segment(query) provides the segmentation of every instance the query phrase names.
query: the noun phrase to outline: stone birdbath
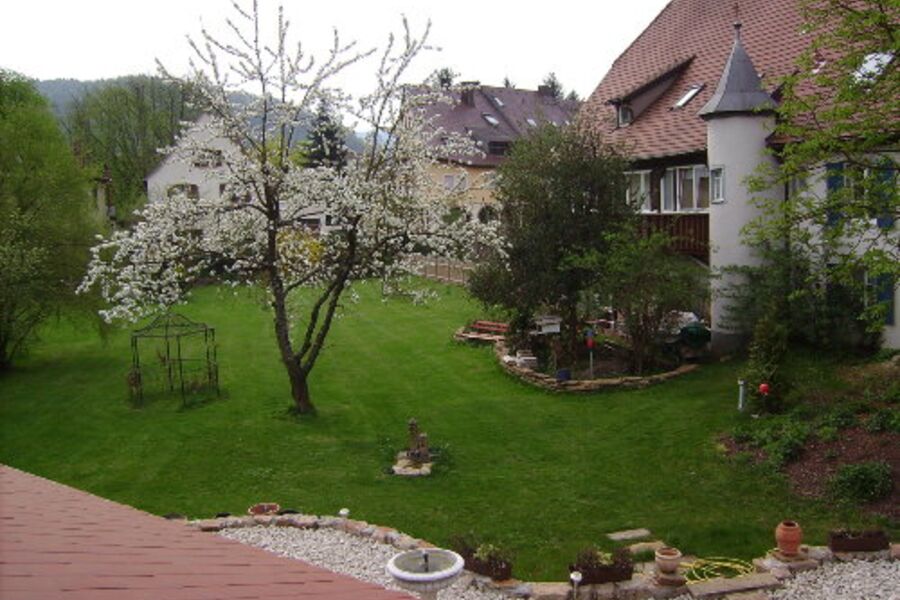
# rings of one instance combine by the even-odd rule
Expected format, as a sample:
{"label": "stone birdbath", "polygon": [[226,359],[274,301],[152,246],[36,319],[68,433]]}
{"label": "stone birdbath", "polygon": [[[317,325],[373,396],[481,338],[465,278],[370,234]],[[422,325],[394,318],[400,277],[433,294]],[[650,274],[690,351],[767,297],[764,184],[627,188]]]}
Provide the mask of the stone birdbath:
{"label": "stone birdbath", "polygon": [[458,554],[452,551],[438,548],[420,549],[400,553],[391,558],[387,565],[387,571],[402,588],[418,594],[422,600],[436,600],[438,591],[451,585],[458,577],[464,567],[464,559]]}

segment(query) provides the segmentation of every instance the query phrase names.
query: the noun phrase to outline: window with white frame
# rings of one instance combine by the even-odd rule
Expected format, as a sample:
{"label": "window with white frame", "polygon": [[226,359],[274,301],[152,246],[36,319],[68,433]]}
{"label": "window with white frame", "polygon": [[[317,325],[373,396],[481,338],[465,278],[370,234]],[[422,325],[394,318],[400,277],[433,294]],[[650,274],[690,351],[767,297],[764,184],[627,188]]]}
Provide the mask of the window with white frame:
{"label": "window with white frame", "polygon": [[709,206],[711,194],[711,171],[704,165],[692,165],[694,166],[674,167],[666,170],[661,183],[660,196],[660,205],[663,212],[673,212],[706,210]]}
{"label": "window with white frame", "polygon": [[716,204],[725,202],[725,178],[724,167],[720,166],[714,166],[709,169],[709,201]]}
{"label": "window with white frame", "polygon": [[444,187],[445,191],[458,193],[466,191],[468,188],[468,181],[467,176],[464,172],[460,174],[444,174]]}
{"label": "window with white frame", "polygon": [[626,190],[626,198],[629,205],[639,205],[642,212],[647,212],[651,210],[650,194],[651,188],[651,171],[633,171],[626,173],[627,182],[628,186]]}

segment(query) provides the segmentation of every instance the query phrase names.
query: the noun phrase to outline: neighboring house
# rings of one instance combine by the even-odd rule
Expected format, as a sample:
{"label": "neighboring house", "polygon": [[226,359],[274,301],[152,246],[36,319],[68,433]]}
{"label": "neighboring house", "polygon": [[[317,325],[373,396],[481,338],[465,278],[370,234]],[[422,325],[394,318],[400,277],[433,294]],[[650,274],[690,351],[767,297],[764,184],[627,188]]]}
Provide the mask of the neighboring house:
{"label": "neighboring house", "polygon": [[569,124],[577,111],[579,103],[555,98],[546,86],[541,86],[537,91],[481,85],[477,82],[461,83],[461,89],[452,104],[440,103],[429,106],[427,110],[435,125],[447,132],[468,136],[474,141],[481,155],[451,157],[432,170],[432,178],[447,191],[456,194],[459,207],[484,220],[492,218],[495,213],[492,188],[496,169],[504,160],[514,142],[541,124],[550,123],[559,126]]}
{"label": "neighboring house", "polygon": [[[212,200],[224,198],[234,202],[248,202],[250,198],[237,198],[229,188],[227,167],[223,159],[230,153],[235,153],[239,151],[237,144],[228,138],[212,135],[206,128],[211,119],[208,115],[201,115],[193,126],[186,130],[178,140],[175,152],[166,156],[162,161],[145,179],[145,188],[149,202],[160,202],[179,194],[183,194],[192,199],[208,199]],[[316,229],[326,228],[327,217],[320,211],[310,211],[309,215],[302,219],[303,225]],[[179,148],[200,147],[209,150],[203,154],[187,159],[179,154]]]}
{"label": "neighboring house", "polygon": [[[793,70],[795,61],[810,41],[802,32],[802,20],[796,0],[741,0],[737,24],[734,5],[720,0],[672,0],[616,61],[582,108],[582,117],[607,140],[624,144],[634,159],[630,192],[641,199],[647,227],[667,229],[679,238],[678,249],[701,260],[716,272],[725,266],[758,264],[758,258],[741,240],[741,228],[758,215],[744,181],[763,163],[776,160],[771,154],[777,92],[772,83]],[[732,350],[745,336],[729,328],[725,317],[728,300],[713,291],[711,302],[711,322],[714,349],[722,353]],[[894,289],[883,339],[888,347],[900,347],[900,324],[893,313],[900,302]],[[766,192],[776,199],[785,197],[782,188]],[[727,277],[714,282],[714,287],[727,285]]]}

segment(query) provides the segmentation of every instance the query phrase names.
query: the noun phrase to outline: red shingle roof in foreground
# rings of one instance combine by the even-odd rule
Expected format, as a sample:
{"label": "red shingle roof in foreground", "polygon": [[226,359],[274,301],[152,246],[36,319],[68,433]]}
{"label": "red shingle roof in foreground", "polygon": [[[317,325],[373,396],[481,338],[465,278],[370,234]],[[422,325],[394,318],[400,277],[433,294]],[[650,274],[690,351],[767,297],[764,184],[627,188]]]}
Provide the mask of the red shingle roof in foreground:
{"label": "red shingle roof in foreground", "polygon": [[183,522],[173,522],[0,464],[0,597],[4,600],[121,600],[144,599],[148,600],[251,599],[410,600],[410,596],[347,577],[295,560],[279,557],[259,549],[187,527]]}
{"label": "red shingle roof in foreground", "polygon": [[[735,13],[734,3],[721,0],[672,0],[645,30],[617,59],[580,111],[591,127],[613,140],[626,143],[636,158],[664,157],[706,150],[706,124],[697,114],[713,95],[733,45]],[[763,76],[763,88],[772,93],[775,80],[793,71],[796,58],[810,42],[810,36],[801,33],[802,22],[797,0],[740,0],[739,19],[743,24],[742,35],[744,46],[758,72]],[[631,92],[660,75],[685,64],[673,85],[627,127],[615,129],[615,109],[608,102]],[[689,87],[698,84],[706,86],[682,109],[672,108]]]}

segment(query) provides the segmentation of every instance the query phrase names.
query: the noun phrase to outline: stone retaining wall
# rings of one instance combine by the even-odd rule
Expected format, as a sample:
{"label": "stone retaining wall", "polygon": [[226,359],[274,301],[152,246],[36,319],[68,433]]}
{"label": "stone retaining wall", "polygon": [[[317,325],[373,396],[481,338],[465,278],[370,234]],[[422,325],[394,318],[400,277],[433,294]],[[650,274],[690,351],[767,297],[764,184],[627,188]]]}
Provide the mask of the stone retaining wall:
{"label": "stone retaining wall", "polygon": [[585,393],[616,389],[632,389],[643,388],[670,380],[674,378],[694,371],[700,367],[696,364],[683,365],[672,371],[648,376],[628,376],[587,380],[557,381],[556,377],[509,363],[502,359],[509,353],[505,341],[499,340],[494,343],[494,354],[503,369],[511,375],[528,383],[544,389],[556,392],[566,392]]}

